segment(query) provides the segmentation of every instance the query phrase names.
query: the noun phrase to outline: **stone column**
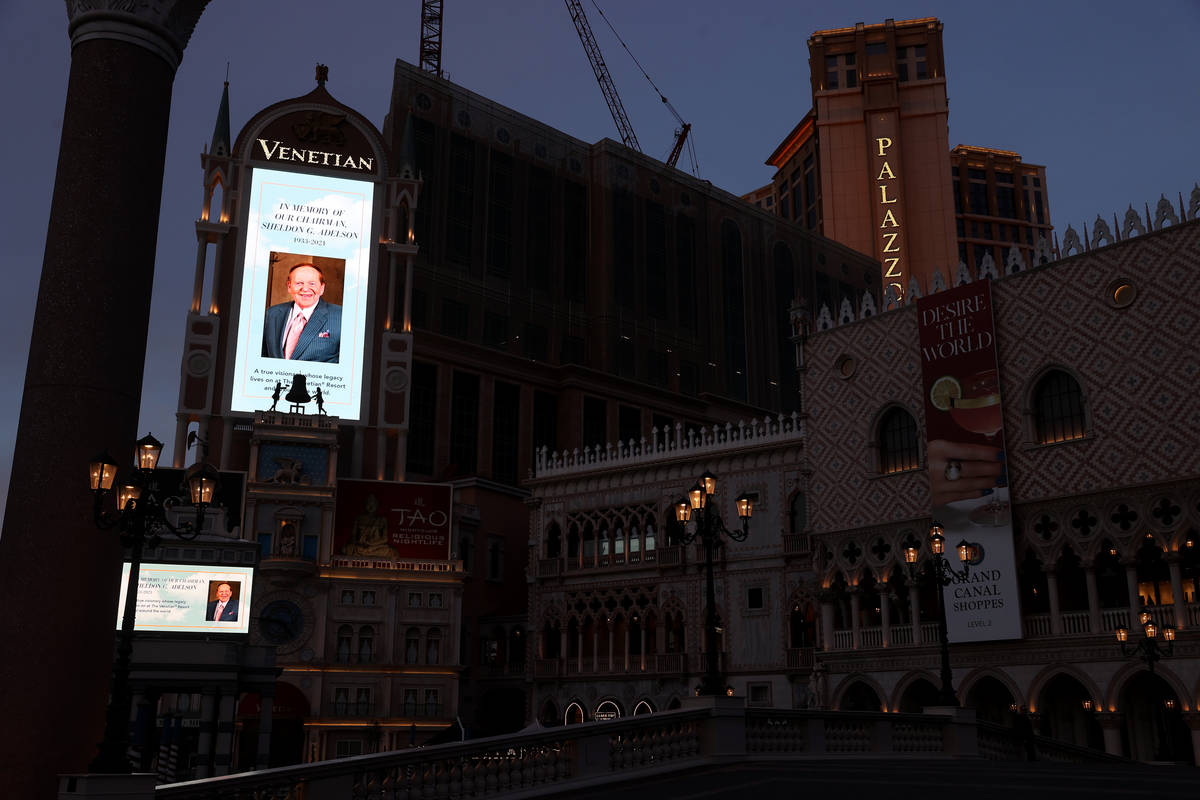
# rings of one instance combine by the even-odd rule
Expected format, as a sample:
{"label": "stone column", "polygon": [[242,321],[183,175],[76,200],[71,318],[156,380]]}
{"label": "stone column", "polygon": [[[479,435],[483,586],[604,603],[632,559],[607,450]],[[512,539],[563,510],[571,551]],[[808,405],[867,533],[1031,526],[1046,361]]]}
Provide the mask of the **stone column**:
{"label": "stone column", "polygon": [[353,429],[353,436],[351,462],[351,476],[355,478],[362,478],[362,473],[364,456],[363,451],[365,444],[365,428],[360,425],[356,425]]}
{"label": "stone column", "polygon": [[821,611],[821,619],[823,643],[823,650],[828,651],[833,649],[834,641],[834,633],[833,629],[834,621],[834,612],[832,602],[828,601],[822,601],[820,605]]}
{"label": "stone column", "polygon": [[919,588],[915,582],[910,582],[909,589],[909,604],[912,629],[912,642],[914,646],[922,644],[921,637],[920,603]]}
{"label": "stone column", "polygon": [[860,622],[861,600],[861,591],[856,587],[852,587],[849,592],[850,596],[850,611],[852,635],[852,648],[858,650],[861,646],[861,627]]}
{"label": "stone column", "polygon": [[1174,619],[1174,625],[1177,629],[1186,627],[1187,618],[1185,597],[1182,582],[1180,556],[1179,552],[1172,552],[1168,558],[1169,574],[1172,588]]}
{"label": "stone column", "polygon": [[881,584],[879,588],[881,619],[881,631],[882,647],[890,647],[890,605],[889,594],[887,584]]}
{"label": "stone column", "polygon": [[1126,578],[1130,612],[1127,627],[1132,631],[1136,631],[1139,624],[1139,614],[1141,610],[1137,579],[1136,562],[1132,560],[1124,561],[1126,569]]}
{"label": "stone column", "polygon": [[1055,569],[1047,569],[1046,573],[1048,592],[1050,625],[1051,633],[1056,636],[1062,635],[1062,623],[1060,607],[1060,601],[1057,582],[1057,574]]}
{"label": "stone column", "polygon": [[1105,752],[1112,755],[1119,756],[1123,755],[1121,738],[1122,714],[1117,712],[1100,712],[1095,715],[1102,729]]}
{"label": "stone column", "polygon": [[227,470],[231,468],[232,461],[231,456],[234,424],[231,418],[224,418],[220,420],[221,430],[221,448],[219,458],[220,469]]}
{"label": "stone column", "polygon": [[[45,800],[56,797],[59,773],[83,773],[94,756],[102,734],[112,666],[120,561],[119,537],[98,532],[92,524],[92,499],[81,482],[89,461],[105,449],[130,466],[139,412],[173,78],[187,42],[208,0],[164,0],[150,4],[96,0],[67,3],[71,61],[40,286],[29,350],[0,551],[0,581],[11,601],[0,623],[0,640],[21,643],[20,657],[3,659],[0,668],[0,708],[20,725],[6,726],[0,745],[0,767],[6,796]],[[52,532],[55,550],[70,558],[47,557],[47,532]]]}
{"label": "stone column", "polygon": [[1101,633],[1103,626],[1099,595],[1095,568],[1094,564],[1090,564],[1085,567],[1085,579],[1088,597],[1090,633],[1095,634]]}

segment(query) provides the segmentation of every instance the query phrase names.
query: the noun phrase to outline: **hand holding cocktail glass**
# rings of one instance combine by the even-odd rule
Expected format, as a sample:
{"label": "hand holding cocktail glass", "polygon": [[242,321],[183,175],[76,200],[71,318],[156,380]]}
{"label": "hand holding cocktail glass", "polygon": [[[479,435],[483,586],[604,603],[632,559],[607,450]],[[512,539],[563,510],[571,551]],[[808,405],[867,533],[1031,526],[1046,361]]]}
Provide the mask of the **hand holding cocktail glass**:
{"label": "hand holding cocktail glass", "polygon": [[[929,465],[932,501],[935,508],[957,501],[983,498],[993,494],[998,487],[1007,486],[1003,448],[989,445],[935,439],[929,442],[927,460]],[[957,425],[964,430],[987,437],[988,441],[996,441],[1003,424],[997,372],[992,369],[979,372],[960,380],[952,376],[945,376],[934,382],[930,392],[930,401],[937,410],[947,412]],[[1002,509],[992,509],[993,516]]]}
{"label": "hand holding cocktail glass", "polygon": [[933,507],[939,507],[955,501],[981,498],[993,493],[1004,473],[1004,456],[1001,448],[984,445],[939,440],[929,441],[927,456]]}

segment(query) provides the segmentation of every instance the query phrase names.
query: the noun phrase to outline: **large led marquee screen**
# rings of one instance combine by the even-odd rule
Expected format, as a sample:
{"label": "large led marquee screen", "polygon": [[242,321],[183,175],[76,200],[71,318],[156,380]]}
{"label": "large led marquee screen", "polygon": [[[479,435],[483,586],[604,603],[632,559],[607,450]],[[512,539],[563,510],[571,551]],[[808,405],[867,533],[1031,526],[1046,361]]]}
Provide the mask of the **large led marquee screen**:
{"label": "large led marquee screen", "polygon": [[360,420],[368,308],[374,182],[297,173],[256,167],[253,171],[242,259],[242,281],[235,336],[236,346],[230,410],[246,412],[268,409],[277,398],[280,410],[287,410],[286,394],[296,374],[304,374],[306,391],[315,399],[306,406],[306,413],[314,413],[316,393],[319,388],[324,413],[346,420]]}
{"label": "large led marquee screen", "polygon": [[[253,569],[248,567],[142,563],[139,570],[134,622],[136,631],[223,633],[246,634],[249,629],[253,576]],[[131,567],[127,562],[123,567],[116,627],[121,628]]]}

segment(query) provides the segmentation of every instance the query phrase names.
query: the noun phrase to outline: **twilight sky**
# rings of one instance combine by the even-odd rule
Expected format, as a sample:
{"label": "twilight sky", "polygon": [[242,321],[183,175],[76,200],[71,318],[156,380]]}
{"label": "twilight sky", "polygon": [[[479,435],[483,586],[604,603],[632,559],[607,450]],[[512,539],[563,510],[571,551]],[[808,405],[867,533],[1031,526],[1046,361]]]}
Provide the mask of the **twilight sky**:
{"label": "twilight sky", "polygon": [[[702,177],[735,194],[767,184],[773,171],[762,163],[810,106],[806,39],[814,30],[931,16],[943,20],[950,110],[950,141],[1018,151],[1029,162],[1046,165],[1051,219],[1057,232],[1121,212],[1131,203],[1139,211],[1165,193],[1173,202],[1200,180],[1200,91],[1195,56],[1200,27],[1200,1],[1170,0],[1141,4],[1103,0],[955,2],[752,0],[600,0],[600,6],[651,77],[690,124]],[[194,270],[196,220],[202,199],[199,153],[210,139],[228,61],[233,135],[261,107],[309,92],[316,61],[330,65],[330,93],[383,127],[395,58],[418,62],[420,0],[291,2],[213,0],[200,20],[175,80],[140,428],[152,432],[171,449],[183,333]],[[65,4],[51,0],[0,0],[0,69],[7,78],[10,111],[0,131],[5,176],[0,225],[6,310],[0,318],[0,336],[13,345],[0,349],[0,505],[5,502],[54,179],[70,55]],[[447,0],[443,30],[443,68],[451,81],[586,141],[619,138],[564,5],[556,0]],[[674,121],[591,4],[583,4],[644,152],[664,160],[672,144]],[[84,465],[64,465],[64,491],[84,491]],[[109,451],[124,453],[132,443],[112,442]]]}

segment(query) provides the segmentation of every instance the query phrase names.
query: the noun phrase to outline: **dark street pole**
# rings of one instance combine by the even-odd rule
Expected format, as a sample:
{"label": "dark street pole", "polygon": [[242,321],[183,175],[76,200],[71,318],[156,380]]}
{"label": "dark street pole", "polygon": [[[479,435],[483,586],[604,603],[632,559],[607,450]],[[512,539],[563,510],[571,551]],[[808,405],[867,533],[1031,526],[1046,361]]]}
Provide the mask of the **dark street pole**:
{"label": "dark street pole", "polygon": [[[715,508],[716,476],[706,471],[688,493],[688,497],[675,502],[676,519],[683,527],[682,540],[688,544],[698,539],[703,543],[705,552],[706,608],[705,619],[706,644],[705,657],[705,671],[697,691],[700,696],[724,695],[726,691],[725,676],[721,668],[717,639],[718,634],[714,569],[714,556],[716,548],[722,544],[721,537],[725,536],[734,541],[744,541],[750,532],[748,526],[757,494],[743,494],[736,499],[737,511],[742,523],[741,529],[727,529]],[[689,531],[686,525],[692,521],[696,527]]]}

